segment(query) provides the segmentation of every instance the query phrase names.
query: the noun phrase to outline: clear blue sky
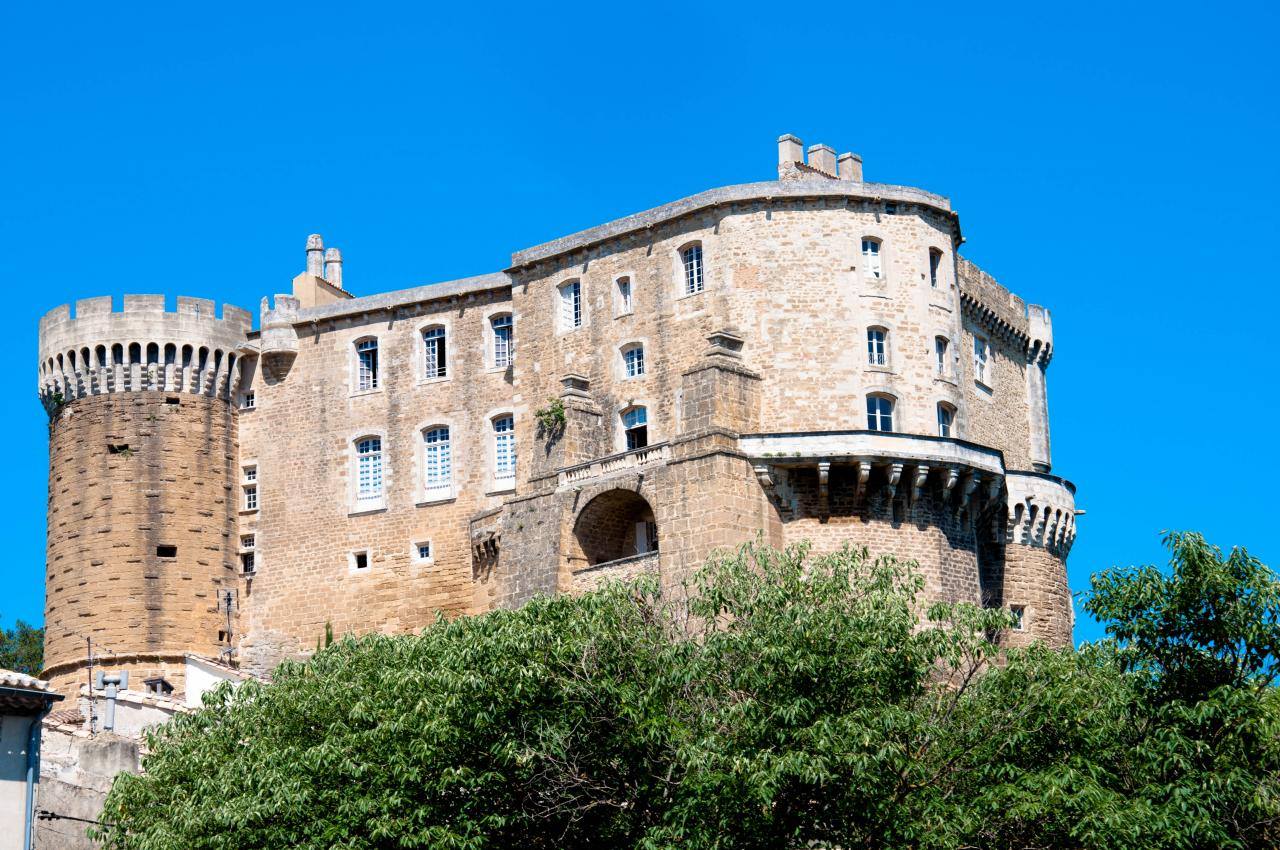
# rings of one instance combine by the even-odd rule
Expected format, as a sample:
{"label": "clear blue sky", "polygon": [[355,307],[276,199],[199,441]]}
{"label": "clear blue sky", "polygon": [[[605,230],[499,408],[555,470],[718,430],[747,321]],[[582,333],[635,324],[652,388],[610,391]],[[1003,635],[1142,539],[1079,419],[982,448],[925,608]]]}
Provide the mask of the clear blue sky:
{"label": "clear blue sky", "polygon": [[[47,454],[44,417],[35,396],[37,318],[53,305],[96,294],[161,293],[205,296],[251,308],[301,270],[305,235],[317,231],[344,250],[349,288],[371,293],[504,268],[511,251],[714,186],[771,178],[781,132],[863,154],[867,179],[919,186],[951,197],[968,238],[964,252],[1014,291],[1053,310],[1057,354],[1048,375],[1055,470],[1077,482],[1083,516],[1069,568],[1074,589],[1109,564],[1164,562],[1158,534],[1165,528],[1200,529],[1221,546],[1242,544],[1279,567],[1273,448],[1280,412],[1276,391],[1278,83],[1277,13],[1263,4],[1020,4],[982,11],[973,3],[623,5],[337,4],[9,4],[0,14],[0,267],[9,358],[0,380],[7,431],[7,555],[0,564],[0,622],[42,619]],[[1099,628],[1080,618],[1077,639],[1095,637]]]}

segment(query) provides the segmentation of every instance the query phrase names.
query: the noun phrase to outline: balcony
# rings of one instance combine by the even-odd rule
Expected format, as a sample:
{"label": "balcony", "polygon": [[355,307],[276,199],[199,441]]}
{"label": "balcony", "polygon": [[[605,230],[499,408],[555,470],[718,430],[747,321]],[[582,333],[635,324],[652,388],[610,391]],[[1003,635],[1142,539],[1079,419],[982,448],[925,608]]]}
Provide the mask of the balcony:
{"label": "balcony", "polygon": [[664,463],[670,459],[670,443],[663,442],[601,458],[581,464],[563,468],[557,471],[559,487],[566,487],[613,474]]}

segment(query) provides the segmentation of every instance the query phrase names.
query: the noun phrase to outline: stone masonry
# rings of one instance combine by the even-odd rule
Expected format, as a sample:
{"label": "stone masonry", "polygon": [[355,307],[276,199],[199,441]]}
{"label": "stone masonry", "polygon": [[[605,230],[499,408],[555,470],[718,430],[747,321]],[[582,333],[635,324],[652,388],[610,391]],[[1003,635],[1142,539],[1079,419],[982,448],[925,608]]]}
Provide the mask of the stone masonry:
{"label": "stone masonry", "polygon": [[509,269],[481,276],[357,298],[346,287],[341,253],[313,235],[290,293],[263,299],[257,331],[244,310],[183,297],[170,313],[161,296],[88,299],[52,310],[41,322],[39,384],[51,420],[46,677],[67,694],[85,680],[89,637],[98,663],[181,688],[183,652],[218,656],[256,674],[312,651],[325,632],[412,632],[433,620],[520,604],[539,593],[577,593],[612,578],[654,573],[672,591],[715,550],[760,537],[775,546],[808,539],[819,553],[850,544],[917,561],[930,597],[1014,608],[1023,621],[1006,642],[1069,643],[1073,618],[1064,564],[1075,533],[1074,486],[1051,473],[1046,372],[1053,353],[1049,312],[1024,302],[955,252],[964,238],[948,199],[919,189],[864,181],[861,158],[783,136],[778,143],[778,180],[718,188],[513,254]]}

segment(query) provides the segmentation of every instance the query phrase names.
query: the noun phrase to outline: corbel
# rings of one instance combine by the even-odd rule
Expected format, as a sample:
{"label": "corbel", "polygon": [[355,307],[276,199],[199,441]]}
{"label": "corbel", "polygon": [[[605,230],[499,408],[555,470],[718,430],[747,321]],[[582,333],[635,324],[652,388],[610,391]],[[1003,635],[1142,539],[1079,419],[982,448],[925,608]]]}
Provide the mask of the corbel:
{"label": "corbel", "polygon": [[921,464],[914,467],[914,478],[912,484],[910,496],[912,505],[916,503],[927,480],[931,467]]}
{"label": "corbel", "polygon": [[821,461],[817,463],[818,481],[818,488],[820,515],[825,519],[829,514],[829,476],[831,465],[830,461]]}
{"label": "corbel", "polygon": [[866,461],[858,461],[856,464],[856,485],[855,500],[860,499],[865,492],[872,468],[871,462]]}
{"label": "corbel", "polygon": [[888,495],[890,502],[896,495],[897,489],[904,467],[904,463],[896,462],[888,465],[887,471],[888,475],[887,485]]}

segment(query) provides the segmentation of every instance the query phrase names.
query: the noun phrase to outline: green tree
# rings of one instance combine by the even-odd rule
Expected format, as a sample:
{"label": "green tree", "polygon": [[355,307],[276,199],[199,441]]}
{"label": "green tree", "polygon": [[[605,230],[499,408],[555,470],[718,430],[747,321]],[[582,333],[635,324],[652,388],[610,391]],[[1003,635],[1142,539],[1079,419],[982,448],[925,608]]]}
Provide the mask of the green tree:
{"label": "green tree", "polygon": [[686,848],[1185,848],[1277,846],[1280,808],[1279,708],[1270,679],[1278,606],[1276,577],[1244,552],[1225,558],[1195,536],[1172,536],[1173,570],[1110,570],[1097,577],[1086,607],[1107,621],[1112,637],[1080,651],[1037,648],[1001,654],[989,638],[1011,623],[1007,614],[964,604],[921,606],[922,581],[911,565],[853,550],[812,558],[804,546],[779,551],[750,546],[711,561],[690,586],[687,606],[659,597],[654,584],[612,585],[580,598],[537,599],[522,609],[436,623],[418,636],[343,638],[308,662],[282,665],[272,683],[221,687],[198,711],[152,733],[145,775],[118,777],[105,805],[108,848]]}
{"label": "green tree", "polygon": [[43,664],[44,628],[32,626],[21,620],[17,620],[13,628],[0,629],[0,667],[34,676],[40,674]]}

